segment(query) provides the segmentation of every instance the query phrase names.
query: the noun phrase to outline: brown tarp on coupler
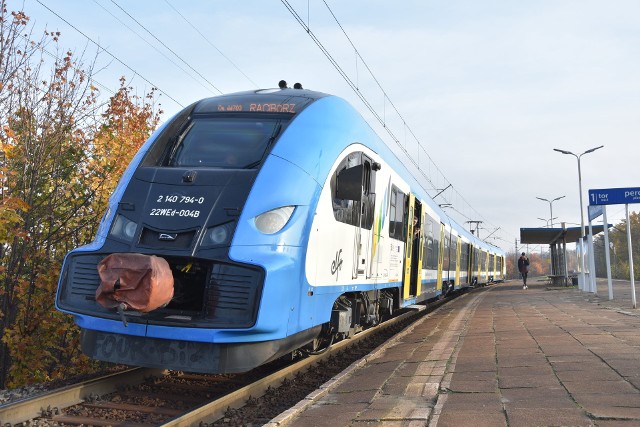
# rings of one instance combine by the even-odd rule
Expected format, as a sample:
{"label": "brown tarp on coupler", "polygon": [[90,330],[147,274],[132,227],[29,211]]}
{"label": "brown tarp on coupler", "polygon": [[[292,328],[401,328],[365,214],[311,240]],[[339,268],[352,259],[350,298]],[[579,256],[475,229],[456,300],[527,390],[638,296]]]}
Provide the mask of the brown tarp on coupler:
{"label": "brown tarp on coupler", "polygon": [[130,309],[142,312],[148,312],[165,305],[172,300],[174,289],[174,279],[169,265],[165,259],[159,257],[133,253],[114,253],[103,259],[97,266],[101,281],[96,291],[96,301],[106,308],[115,308],[125,303],[124,309]]}

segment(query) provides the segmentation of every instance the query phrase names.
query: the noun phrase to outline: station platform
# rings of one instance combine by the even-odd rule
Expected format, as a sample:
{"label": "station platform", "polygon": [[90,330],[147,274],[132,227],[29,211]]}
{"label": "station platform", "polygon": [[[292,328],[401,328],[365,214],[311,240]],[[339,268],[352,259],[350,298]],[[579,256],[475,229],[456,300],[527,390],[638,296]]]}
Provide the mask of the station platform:
{"label": "station platform", "polygon": [[614,300],[607,300],[607,281],[598,281],[599,297],[573,288],[550,288],[544,279],[529,278],[527,290],[516,280],[473,290],[427,315],[371,354],[365,364],[353,365],[294,407],[273,419],[267,426],[441,426],[596,426],[607,427],[640,425],[640,310],[632,309],[630,282],[614,281]]}

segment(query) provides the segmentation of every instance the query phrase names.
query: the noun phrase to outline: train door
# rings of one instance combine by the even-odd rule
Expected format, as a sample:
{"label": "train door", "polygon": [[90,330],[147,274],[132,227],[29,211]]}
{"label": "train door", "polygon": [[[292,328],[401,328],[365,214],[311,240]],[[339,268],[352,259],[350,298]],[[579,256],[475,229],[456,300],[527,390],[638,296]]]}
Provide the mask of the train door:
{"label": "train door", "polygon": [[467,256],[467,261],[465,264],[467,275],[466,283],[468,284],[472,284],[473,278],[472,269],[473,249],[473,245],[471,244],[467,244],[466,250]]}
{"label": "train door", "polygon": [[444,247],[445,233],[445,227],[443,223],[441,223],[440,232],[440,238],[438,256],[438,269],[436,287],[436,293],[442,292],[443,272]]}
{"label": "train door", "polygon": [[352,279],[363,277],[369,278],[373,272],[370,268],[372,253],[373,225],[375,205],[375,172],[380,169],[380,165],[363,153],[351,153],[348,158],[344,168],[337,174],[336,193],[335,199],[348,202],[348,209],[350,213],[346,222],[356,226],[354,235],[353,250],[353,260]]}
{"label": "train door", "polygon": [[487,282],[488,259],[487,252],[484,250],[480,250],[479,255],[480,260],[479,267],[479,283],[486,284]]}
{"label": "train door", "polygon": [[488,282],[492,282],[495,281],[495,255],[491,253],[487,256],[489,257],[488,266]]}
{"label": "train door", "polygon": [[460,236],[459,245],[459,282],[460,286],[465,286],[468,282],[468,243]]}
{"label": "train door", "polygon": [[414,194],[410,193],[407,199],[407,210],[406,208],[407,218],[405,232],[406,238],[403,283],[403,299],[407,299],[412,296],[416,296],[417,287],[416,282],[416,271],[421,263],[420,251],[420,238],[422,234],[420,231],[419,222],[421,218],[419,210],[419,201],[417,201]]}
{"label": "train door", "polygon": [[472,250],[471,274],[471,281],[472,285],[477,285],[479,282],[479,253],[478,248],[474,246]]}
{"label": "train door", "polygon": [[461,264],[461,238],[458,236],[456,236],[455,241],[456,239],[455,254],[454,256],[456,260],[455,281],[455,288],[458,288],[460,285],[460,280],[461,274],[460,270],[464,267]]}
{"label": "train door", "polygon": [[466,283],[470,285],[474,284],[473,283],[473,275],[472,271],[473,257],[473,244],[469,243],[467,246],[467,257],[468,257],[466,266],[467,272],[467,279]]}
{"label": "train door", "polygon": [[426,218],[427,220],[426,210],[421,209],[421,212],[419,224],[420,228],[419,239],[419,254],[417,270],[416,285],[416,291],[415,295],[422,295],[422,281],[423,277],[422,272],[425,267],[426,263],[426,253],[425,248],[426,234],[427,230],[425,229],[426,225]]}
{"label": "train door", "polygon": [[413,247],[411,279],[410,278],[411,295],[416,296],[420,295],[421,291],[421,284],[423,263],[424,249],[423,241],[424,237],[424,233],[425,213],[423,212],[422,205],[419,200],[416,200],[414,210],[414,222]]}
{"label": "train door", "polygon": [[444,238],[444,248],[442,270],[442,281],[445,286],[447,291],[450,283],[453,279],[452,268],[452,239],[451,230],[445,225]]}

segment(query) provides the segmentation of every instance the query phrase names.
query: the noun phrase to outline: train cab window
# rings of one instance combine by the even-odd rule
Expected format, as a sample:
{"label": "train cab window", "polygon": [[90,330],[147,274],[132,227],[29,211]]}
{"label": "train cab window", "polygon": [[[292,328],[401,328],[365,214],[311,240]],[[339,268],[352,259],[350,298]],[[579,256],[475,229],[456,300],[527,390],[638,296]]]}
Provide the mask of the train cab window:
{"label": "train cab window", "polygon": [[271,119],[210,117],[199,117],[195,116],[176,138],[165,164],[169,166],[180,167],[193,167],[250,169],[258,166],[280,131],[281,126],[279,120]]}
{"label": "train cab window", "polygon": [[389,210],[389,237],[399,240],[405,241],[404,230],[405,232],[405,220],[406,220],[404,212],[405,201],[406,197],[404,193],[398,189],[395,185],[392,185]]}
{"label": "train cab window", "polygon": [[375,203],[375,173],[372,160],[360,151],[349,154],[341,161],[331,179],[332,205],[335,219],[340,222],[370,230],[373,226]]}

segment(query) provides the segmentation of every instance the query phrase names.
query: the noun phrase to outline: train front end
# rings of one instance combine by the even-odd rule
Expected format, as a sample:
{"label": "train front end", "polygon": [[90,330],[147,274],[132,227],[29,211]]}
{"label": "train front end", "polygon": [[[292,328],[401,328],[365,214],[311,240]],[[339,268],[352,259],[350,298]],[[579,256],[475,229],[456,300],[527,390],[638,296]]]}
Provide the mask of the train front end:
{"label": "train front end", "polygon": [[[65,259],[56,298],[56,308],[73,316],[82,330],[82,351],[92,358],[117,363],[191,371],[224,373],[245,371],[289,352],[314,338],[318,328],[292,332],[288,327],[289,310],[282,307],[281,292],[296,300],[296,285],[284,289],[285,283],[298,283],[303,274],[299,260],[303,254],[308,211],[304,208],[317,191],[317,184],[302,170],[281,159],[269,159],[271,150],[300,113],[323,95],[315,92],[286,89],[247,92],[202,100],[183,110],[152,136],[136,155],[113,195],[94,242],[69,253]],[[96,300],[96,291],[102,285],[97,266],[111,254],[155,256],[166,260],[173,279],[173,297],[161,307],[148,311],[132,310],[129,302],[107,307]],[[274,176],[299,190],[289,195],[253,194],[253,199],[265,201],[246,207],[260,173]],[[239,262],[231,254],[234,243],[245,247],[255,245],[255,259]],[[265,163],[277,171],[265,171]],[[243,236],[250,236],[251,241],[242,241]]]}

